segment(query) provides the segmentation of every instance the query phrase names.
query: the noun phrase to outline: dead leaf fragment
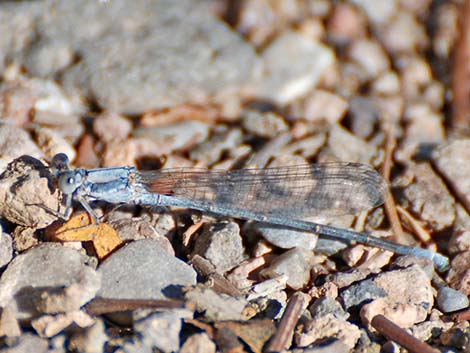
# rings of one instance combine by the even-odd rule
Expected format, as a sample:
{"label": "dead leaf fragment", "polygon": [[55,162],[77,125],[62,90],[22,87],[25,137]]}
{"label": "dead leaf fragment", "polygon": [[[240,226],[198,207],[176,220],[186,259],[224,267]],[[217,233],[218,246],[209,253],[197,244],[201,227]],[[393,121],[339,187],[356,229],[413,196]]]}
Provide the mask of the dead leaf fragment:
{"label": "dead leaf fragment", "polygon": [[63,224],[57,223],[48,228],[46,233],[47,238],[53,241],[71,242],[76,241],[84,242],[85,241],[92,241],[96,254],[99,259],[103,259],[123,243],[122,242],[114,228],[105,223],[95,224],[88,213],[80,213],[70,219],[70,220]]}

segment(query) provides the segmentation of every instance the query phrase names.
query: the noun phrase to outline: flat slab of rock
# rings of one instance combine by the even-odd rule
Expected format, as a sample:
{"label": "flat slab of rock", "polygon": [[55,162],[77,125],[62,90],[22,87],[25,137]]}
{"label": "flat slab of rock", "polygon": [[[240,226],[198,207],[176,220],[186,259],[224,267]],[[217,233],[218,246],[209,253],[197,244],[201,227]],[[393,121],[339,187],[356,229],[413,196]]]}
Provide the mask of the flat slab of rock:
{"label": "flat slab of rock", "polygon": [[178,294],[180,287],[196,285],[196,273],[193,268],[177,258],[170,255],[154,239],[145,239],[132,242],[113,254],[103,262],[98,271],[102,276],[102,287],[98,293],[98,297],[120,299],[167,299]]}
{"label": "flat slab of rock", "polygon": [[[21,14],[25,11],[29,16],[25,26],[20,31],[20,38],[36,37],[40,39],[25,54],[24,64],[31,75],[45,77],[60,73],[65,85],[71,90],[91,99],[95,99],[102,108],[128,114],[137,114],[148,111],[185,103],[201,103],[225,90],[245,84],[249,79],[257,57],[253,48],[212,14],[203,1],[148,0],[129,3],[124,0],[101,2],[92,1],[76,2],[56,0],[40,2],[31,6],[11,6],[9,16],[5,16],[6,23],[14,24],[15,9]],[[11,50],[7,43],[0,46]],[[76,63],[72,60],[76,57],[81,59]],[[41,15],[32,17],[37,10]]]}

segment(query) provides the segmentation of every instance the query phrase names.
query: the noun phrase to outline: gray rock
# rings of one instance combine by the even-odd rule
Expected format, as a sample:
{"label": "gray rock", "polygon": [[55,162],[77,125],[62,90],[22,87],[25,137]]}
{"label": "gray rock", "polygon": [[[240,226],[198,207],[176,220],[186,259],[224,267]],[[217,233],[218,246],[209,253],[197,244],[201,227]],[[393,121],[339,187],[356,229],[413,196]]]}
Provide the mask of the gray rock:
{"label": "gray rock", "polygon": [[262,55],[264,67],[264,75],[259,85],[257,95],[264,98],[269,99],[279,104],[286,104],[297,98],[301,97],[317,85],[324,72],[334,61],[334,56],[332,51],[326,46],[299,33],[286,31],[275,39],[264,51]]}
{"label": "gray rock", "polygon": [[94,297],[100,286],[100,275],[92,268],[86,265],[87,258],[78,251],[68,248],[56,243],[44,243],[19,255],[10,263],[0,279],[0,306],[5,307],[10,303],[16,305],[17,317],[21,319],[27,319],[41,311],[52,312],[60,312],[78,309]]}
{"label": "gray rock", "polygon": [[437,299],[437,303],[440,310],[445,313],[448,313],[467,308],[469,305],[469,300],[467,296],[463,293],[446,286],[440,288],[438,292]]}
{"label": "gray rock", "polygon": [[405,268],[409,267],[413,265],[418,265],[427,275],[430,280],[434,277],[435,273],[434,263],[430,260],[425,258],[420,258],[410,255],[398,256],[392,263],[393,265],[399,268]]}
{"label": "gray rock", "polygon": [[463,139],[454,141],[448,144],[443,145],[434,151],[433,156],[433,161],[436,168],[458,196],[460,201],[464,203],[466,210],[470,209],[470,180],[468,176],[470,172],[470,157],[468,154],[470,147],[470,139]]}
{"label": "gray rock", "polygon": [[[33,72],[43,75],[60,72],[69,86],[80,90],[106,109],[129,114],[134,114],[189,102],[198,103],[231,87],[243,85],[249,79],[257,57],[254,50],[222,22],[213,16],[203,1],[148,0],[129,3],[122,0],[101,3],[93,1],[75,2],[56,0],[41,3],[43,15],[38,17],[36,22],[37,36],[43,38],[26,55],[26,66]],[[75,66],[69,61],[70,54],[81,58]],[[58,47],[59,51],[47,50]],[[18,12],[23,8],[18,6]]]}
{"label": "gray rock", "polygon": [[312,319],[315,319],[324,316],[328,314],[333,314],[337,318],[346,320],[349,316],[349,313],[346,312],[338,301],[334,299],[326,297],[321,297],[314,302],[308,309],[312,315]]}
{"label": "gray rock", "polygon": [[294,290],[298,290],[304,287],[310,280],[313,263],[314,259],[314,255],[312,251],[300,248],[294,248],[282,254],[273,261],[270,266],[263,270],[261,273],[263,277],[272,278],[278,277],[280,275],[286,275],[288,278],[287,285]]}
{"label": "gray rock", "polygon": [[192,147],[197,145],[206,140],[209,135],[209,124],[197,121],[186,121],[165,126],[153,127],[143,127],[135,129],[133,133],[134,141],[140,149],[142,155],[154,156],[160,156],[163,154],[171,154],[173,151],[181,149],[189,149]]}
{"label": "gray rock", "polygon": [[376,285],[373,281],[369,279],[350,286],[341,292],[340,296],[342,299],[345,309],[347,310],[378,298],[385,297],[387,296],[387,293],[381,288]]}
{"label": "gray rock", "polygon": [[13,347],[9,347],[0,351],[3,353],[28,353],[32,352],[39,353],[47,353],[49,352],[48,348],[49,344],[47,339],[44,339],[32,334],[26,333],[18,338],[18,340]]}
{"label": "gray rock", "polygon": [[13,252],[13,250],[12,239],[10,235],[2,232],[0,227],[0,268],[8,264],[12,258]]}
{"label": "gray rock", "polygon": [[247,110],[244,114],[242,122],[244,128],[250,133],[257,136],[268,138],[272,138],[289,129],[286,122],[282,116],[276,113],[272,112],[262,112],[255,110]]}
{"label": "gray rock", "polygon": [[97,295],[104,298],[127,299],[165,299],[179,294],[180,287],[194,285],[196,282],[196,272],[188,265],[182,261],[170,255],[162,249],[157,241],[150,239],[145,239],[132,242],[114,253],[102,263],[98,270],[103,279],[101,288]]}
{"label": "gray rock", "polygon": [[142,319],[135,318],[134,329],[139,335],[143,344],[148,347],[152,347],[164,352],[175,352],[179,350],[180,344],[180,336],[183,323],[183,319],[190,319],[194,316],[192,310],[184,309],[173,309],[169,311],[154,312]]}
{"label": "gray rock", "polygon": [[318,236],[311,232],[306,232],[298,231],[279,226],[271,225],[263,223],[256,223],[251,226],[251,229],[259,233],[265,239],[272,244],[283,249],[290,249],[296,247],[303,248],[309,250],[314,250],[317,244]]}
{"label": "gray rock", "polygon": [[333,255],[339,252],[344,249],[348,246],[345,242],[343,242],[336,240],[319,237],[315,248],[315,252],[329,256]]}
{"label": "gray rock", "polygon": [[377,148],[354,135],[342,127],[336,124],[330,130],[327,144],[327,148],[324,149],[320,155],[321,156],[329,158],[334,157],[340,160],[344,161],[359,162],[367,164],[371,164],[374,158],[377,154]]}
{"label": "gray rock", "polygon": [[219,222],[219,223],[207,225],[201,235],[196,240],[193,254],[197,254],[207,259],[215,266],[215,270],[219,273],[224,273],[232,269],[243,261],[244,257],[243,256],[244,250],[238,224],[234,222]]}
{"label": "gray rock", "polygon": [[415,264],[403,269],[393,270],[379,273],[373,280],[374,284],[383,289],[390,299],[396,302],[423,308],[429,313],[434,303],[434,291],[431,285],[431,280],[421,266]]}
{"label": "gray rock", "polygon": [[[45,206],[51,209],[63,211],[59,206],[59,197],[58,191],[51,187],[51,176],[45,168],[44,164],[30,155],[26,155],[18,158],[10,162],[7,168],[0,176],[0,217],[4,218],[15,224],[25,227],[21,230],[17,229],[18,234],[24,232],[32,236],[35,228],[44,228],[49,225],[58,218],[44,209],[33,205],[40,204]],[[17,137],[17,130],[3,131]],[[15,140],[14,144],[21,143],[21,138]],[[0,126],[0,141],[2,141],[2,128]],[[1,146],[0,148],[0,155],[2,155]]]}
{"label": "gray rock", "polygon": [[[414,182],[405,188],[403,192],[404,201],[409,204],[409,208],[423,220],[427,222],[432,228],[438,231],[446,228],[452,225],[455,219],[455,199],[450,195],[449,191],[443,182],[428,163],[420,163],[409,167],[414,176]],[[446,166],[445,169],[448,170],[450,166]]]}

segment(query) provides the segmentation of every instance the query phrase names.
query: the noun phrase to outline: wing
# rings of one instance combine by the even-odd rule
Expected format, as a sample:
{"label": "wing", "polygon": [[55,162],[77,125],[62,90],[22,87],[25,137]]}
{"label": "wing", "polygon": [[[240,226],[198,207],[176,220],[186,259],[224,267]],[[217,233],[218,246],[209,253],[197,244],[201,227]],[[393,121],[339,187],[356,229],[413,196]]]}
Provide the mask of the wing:
{"label": "wing", "polygon": [[268,215],[272,214],[300,218],[311,216],[331,216],[357,213],[379,206],[386,198],[388,186],[379,174],[369,166],[363,164],[338,162],[333,163],[291,166],[261,169],[243,169],[228,171],[188,168],[170,169],[140,173],[141,181],[149,192],[173,196],[179,199],[189,200],[193,203],[201,205],[201,209],[209,209],[210,205],[227,210],[232,209],[259,213]]}

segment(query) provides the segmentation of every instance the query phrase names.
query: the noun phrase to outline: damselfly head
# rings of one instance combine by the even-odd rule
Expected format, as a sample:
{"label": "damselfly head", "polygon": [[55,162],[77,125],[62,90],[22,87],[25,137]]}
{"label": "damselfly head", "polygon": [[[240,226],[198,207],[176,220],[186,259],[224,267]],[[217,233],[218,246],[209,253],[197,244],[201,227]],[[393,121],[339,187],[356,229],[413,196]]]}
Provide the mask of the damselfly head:
{"label": "damselfly head", "polygon": [[68,171],[62,172],[58,179],[58,184],[59,188],[64,194],[68,195],[73,194],[82,183],[83,177],[82,173],[76,170],[72,170]]}

